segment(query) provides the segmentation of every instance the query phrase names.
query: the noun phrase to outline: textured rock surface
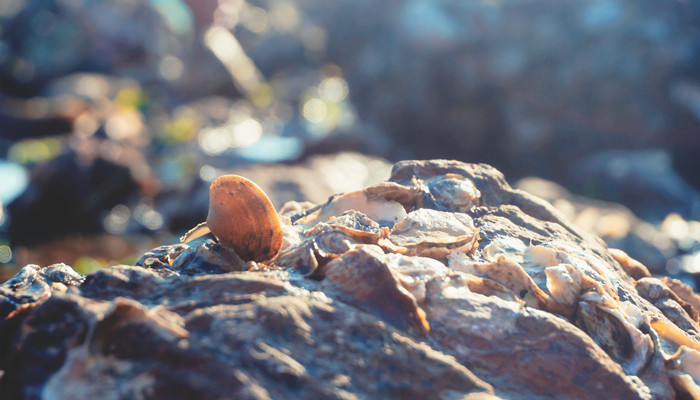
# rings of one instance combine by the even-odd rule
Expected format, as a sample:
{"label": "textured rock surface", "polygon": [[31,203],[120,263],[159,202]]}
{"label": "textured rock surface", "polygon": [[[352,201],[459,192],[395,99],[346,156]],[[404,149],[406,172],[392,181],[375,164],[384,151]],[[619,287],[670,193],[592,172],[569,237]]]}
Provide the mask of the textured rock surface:
{"label": "textured rock surface", "polygon": [[213,240],[159,247],[143,255],[135,266],[119,265],[81,277],[62,264],[43,268],[31,266],[0,287],[2,310],[0,360],[0,392],[14,398],[174,398],[220,399],[225,398],[441,398],[672,399],[698,395],[696,363],[700,360],[697,296],[680,282],[628,275],[624,266],[635,265],[619,253],[610,253],[601,240],[576,227],[545,201],[510,187],[500,173],[489,166],[439,160],[396,163],[389,181],[337,196],[315,207],[292,202],[281,209],[285,241],[275,263],[243,263]]}

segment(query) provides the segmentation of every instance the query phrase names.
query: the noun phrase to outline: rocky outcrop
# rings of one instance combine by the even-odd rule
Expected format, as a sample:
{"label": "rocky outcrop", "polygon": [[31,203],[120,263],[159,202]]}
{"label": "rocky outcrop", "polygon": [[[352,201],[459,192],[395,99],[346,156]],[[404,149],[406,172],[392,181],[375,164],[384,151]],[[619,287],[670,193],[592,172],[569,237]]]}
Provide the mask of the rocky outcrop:
{"label": "rocky outcrop", "polygon": [[672,399],[698,395],[696,364],[700,356],[697,296],[680,282],[626,273],[635,263],[620,252],[610,252],[602,241],[572,224],[547,202],[509,186],[500,172],[487,165],[437,160],[400,162],[394,166],[389,181],[332,197],[324,204],[287,203],[280,211],[284,241],[280,252],[271,262],[245,262],[213,239],[160,247],[144,254],[134,266],[118,265],[83,277],[61,264],[47,267],[28,266],[0,288],[2,307],[0,367],[0,392],[14,398],[103,398],[242,399],[292,398],[593,399]]}

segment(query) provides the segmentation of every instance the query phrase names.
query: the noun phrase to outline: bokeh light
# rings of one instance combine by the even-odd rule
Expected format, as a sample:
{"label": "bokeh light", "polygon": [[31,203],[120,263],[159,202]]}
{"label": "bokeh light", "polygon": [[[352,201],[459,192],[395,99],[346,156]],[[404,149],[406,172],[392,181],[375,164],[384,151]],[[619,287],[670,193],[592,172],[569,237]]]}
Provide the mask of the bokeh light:
{"label": "bokeh light", "polygon": [[93,100],[104,99],[107,97],[110,89],[109,83],[102,77],[95,75],[81,75],[77,80],[75,87],[75,93],[81,95]]}
{"label": "bokeh light", "polygon": [[322,99],[318,98],[310,98],[303,103],[302,110],[302,114],[309,122],[314,123],[320,123],[325,120],[328,115],[328,107],[326,103]]}
{"label": "bokeh light", "polygon": [[297,138],[293,137],[263,136],[257,141],[250,145],[237,150],[237,154],[247,160],[254,162],[260,162],[264,163],[290,161],[299,158],[303,152],[303,143]]}
{"label": "bokeh light", "polygon": [[230,125],[214,128],[209,128],[201,131],[198,137],[198,143],[201,148],[206,154],[213,155],[218,155],[224,153],[234,144],[233,135]]}
{"label": "bokeh light", "polygon": [[3,244],[4,245],[0,245],[0,263],[9,263],[12,259],[12,252],[11,248],[7,245]]}
{"label": "bokeh light", "polygon": [[275,29],[281,32],[288,32],[297,28],[300,23],[300,17],[299,12],[295,4],[290,1],[280,0],[276,0],[271,5],[269,13],[269,18],[272,25]]}
{"label": "bokeh light", "polygon": [[182,61],[177,57],[172,55],[168,55],[163,57],[159,64],[159,72],[162,77],[167,80],[171,81],[179,79],[183,75],[184,69],[184,65]]}
{"label": "bokeh light", "polygon": [[320,97],[327,101],[334,102],[340,102],[346,99],[349,91],[347,82],[343,79],[339,77],[330,77],[325,79],[320,83],[319,88],[319,93]]}
{"label": "bokeh light", "polygon": [[143,203],[139,203],[133,210],[133,215],[134,219],[145,227],[150,230],[156,230],[160,229],[163,225],[163,220],[162,215],[155,210],[150,205]]}
{"label": "bokeh light", "polygon": [[60,154],[62,148],[62,144],[58,139],[52,138],[46,138],[44,139],[29,139],[20,141],[12,145],[8,152],[8,159],[22,165],[42,162],[50,160],[54,158]]}
{"label": "bokeh light", "polygon": [[193,27],[193,18],[189,8],[182,0],[148,0],[163,16],[174,32],[181,35],[184,35],[191,32]]}
{"label": "bokeh light", "polygon": [[269,28],[269,21],[268,14],[264,9],[259,7],[249,6],[244,9],[241,16],[241,22],[245,28],[253,32],[258,33],[262,33],[266,32]]}
{"label": "bokeh light", "polygon": [[120,204],[112,209],[104,220],[104,226],[105,230],[109,233],[116,234],[120,234],[124,233],[127,227],[131,215],[131,211],[126,205]]}
{"label": "bokeh light", "polygon": [[248,118],[234,125],[233,132],[232,145],[238,147],[243,147],[251,145],[261,138],[262,130],[262,126],[256,119]]}
{"label": "bokeh light", "polygon": [[204,37],[204,42],[224,65],[226,67],[237,86],[247,92],[259,85],[261,81],[261,75],[250,58],[246,54],[238,41],[231,32],[222,27],[215,26],[208,29]]}
{"label": "bokeh light", "polygon": [[27,170],[20,165],[0,160],[0,183],[0,224],[1,226],[4,218],[4,215],[2,209],[2,204],[8,204],[23,192],[29,183],[29,178]]}
{"label": "bokeh light", "polygon": [[141,114],[135,110],[131,109],[123,109],[112,114],[107,120],[105,126],[105,130],[109,138],[116,141],[130,140],[136,143],[142,140],[141,136],[144,132],[144,125]]}

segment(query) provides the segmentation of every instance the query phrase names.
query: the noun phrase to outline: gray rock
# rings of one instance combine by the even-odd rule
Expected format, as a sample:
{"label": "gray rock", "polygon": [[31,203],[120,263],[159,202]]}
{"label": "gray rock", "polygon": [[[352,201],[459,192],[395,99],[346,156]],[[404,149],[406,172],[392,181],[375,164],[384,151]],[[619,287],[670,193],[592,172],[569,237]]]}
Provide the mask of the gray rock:
{"label": "gray rock", "polygon": [[[34,279],[44,283],[41,296],[28,296],[20,311],[7,314],[0,324],[5,352],[0,353],[0,389],[14,398],[97,398],[227,398],[441,398],[674,399],[680,392],[694,394],[693,350],[699,349],[694,295],[683,284],[646,277],[635,282],[599,238],[574,225],[546,201],[509,186],[502,174],[488,165],[434,160],[401,162],[394,166],[390,181],[332,197],[320,206],[293,205],[294,219],[281,215],[285,241],[277,259],[267,263],[238,263],[228,250],[210,239],[183,245],[163,246],[145,254],[134,266],[119,265],[88,275],[84,281],[67,279],[71,274],[41,274]],[[19,275],[0,294],[3,299],[34,293]],[[56,279],[70,282],[51,287],[48,283]]]}

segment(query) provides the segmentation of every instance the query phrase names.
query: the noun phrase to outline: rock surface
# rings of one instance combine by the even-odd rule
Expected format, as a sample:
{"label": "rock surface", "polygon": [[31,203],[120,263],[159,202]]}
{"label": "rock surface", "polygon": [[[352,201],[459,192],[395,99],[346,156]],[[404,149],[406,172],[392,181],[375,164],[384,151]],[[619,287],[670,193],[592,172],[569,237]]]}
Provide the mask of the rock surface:
{"label": "rock surface", "polygon": [[[673,213],[666,216],[662,221],[648,222],[623,205],[589,198],[574,194],[554,182],[533,177],[529,177],[517,181],[514,186],[537,196],[549,202],[569,220],[581,228],[602,238],[609,247],[622,250],[645,266],[653,275],[668,275],[692,285],[696,288],[699,277],[697,264],[695,258],[700,250],[700,222],[692,218],[684,218],[681,214]],[[615,183],[611,180],[606,186],[614,187],[619,191],[624,191],[623,186],[634,186],[629,182],[636,181],[640,185],[644,185],[644,180],[629,179],[624,183],[622,178]],[[666,181],[671,187],[674,179],[665,179],[660,172],[653,180],[659,183]],[[696,194],[686,192],[686,196],[677,196],[691,203],[695,201]],[[638,202],[654,202],[651,189],[646,197]],[[651,186],[647,181],[646,186]]]}
{"label": "rock surface", "polygon": [[628,266],[637,264],[619,252],[610,252],[602,240],[576,227],[545,201],[509,186],[501,173],[487,165],[437,160],[399,162],[388,181],[333,197],[319,206],[292,202],[280,209],[285,241],[279,256],[269,265],[242,260],[210,238],[196,243],[162,246],[144,254],[134,266],[119,265],[82,277],[63,265],[26,267],[14,278],[0,286],[1,314],[0,392],[12,398],[91,398],[248,399],[288,398],[585,399],[669,399],[698,397],[700,346],[696,295],[680,282],[627,274]]}

